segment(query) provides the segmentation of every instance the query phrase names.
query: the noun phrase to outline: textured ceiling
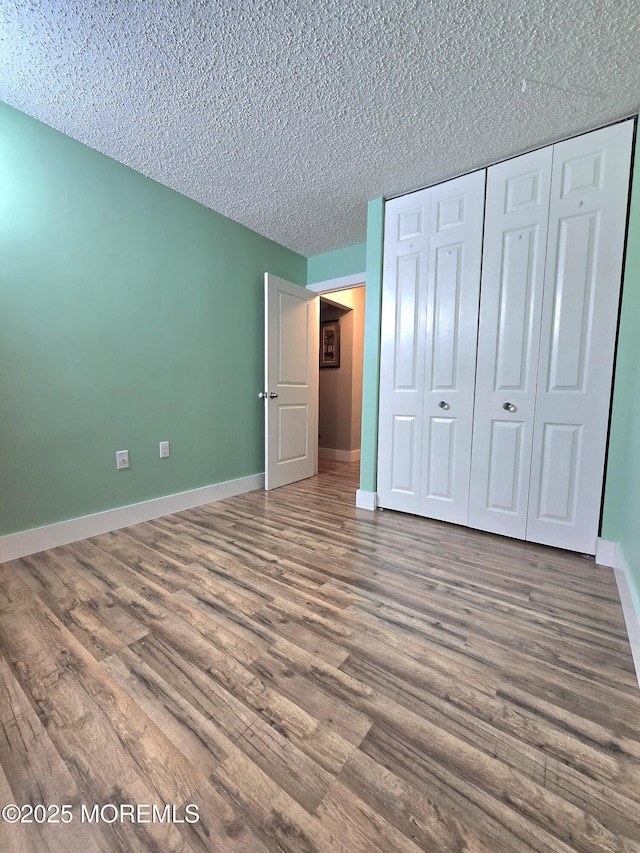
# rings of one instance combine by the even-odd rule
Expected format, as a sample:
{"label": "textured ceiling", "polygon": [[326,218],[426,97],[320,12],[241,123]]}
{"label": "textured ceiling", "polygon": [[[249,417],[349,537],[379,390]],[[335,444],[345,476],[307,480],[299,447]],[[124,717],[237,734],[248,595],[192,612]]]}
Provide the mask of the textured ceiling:
{"label": "textured ceiling", "polygon": [[636,112],[640,98],[640,0],[253,0],[0,0],[0,99],[129,166],[307,256],[364,241],[368,198],[397,195]]}

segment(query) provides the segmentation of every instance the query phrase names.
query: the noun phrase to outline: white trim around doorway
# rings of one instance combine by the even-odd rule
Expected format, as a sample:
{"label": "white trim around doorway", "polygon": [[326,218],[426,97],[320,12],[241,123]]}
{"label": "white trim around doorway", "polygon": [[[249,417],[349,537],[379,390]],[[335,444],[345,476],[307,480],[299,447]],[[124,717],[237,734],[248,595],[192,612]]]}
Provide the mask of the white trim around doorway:
{"label": "white trim around doorway", "polygon": [[366,272],[352,274],[307,285],[306,289],[318,294],[338,291],[348,289],[366,284]]}

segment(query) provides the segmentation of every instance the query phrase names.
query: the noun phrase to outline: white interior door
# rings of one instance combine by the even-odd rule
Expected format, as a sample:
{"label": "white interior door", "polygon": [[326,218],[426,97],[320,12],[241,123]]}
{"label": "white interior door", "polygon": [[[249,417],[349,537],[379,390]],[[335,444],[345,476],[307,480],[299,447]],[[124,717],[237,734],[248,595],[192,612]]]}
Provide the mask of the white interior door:
{"label": "white interior door", "polygon": [[548,147],[496,165],[488,169],[480,311],[469,513],[469,525],[476,528],[524,539],[526,531],[542,305],[553,149]]}
{"label": "white interior door", "polygon": [[419,510],[420,470],[423,419],[425,343],[431,190],[427,189],[389,201],[385,206],[384,263],[383,273],[378,454],[378,501],[381,506],[417,514]]}
{"label": "white interior door", "polygon": [[378,484],[379,505],[449,521],[466,523],[468,504],[482,234],[485,171],[481,171],[388,202],[385,209],[385,242],[382,317]]}
{"label": "white interior door", "polygon": [[267,490],[313,476],[317,471],[317,430],[319,331],[318,299],[311,291],[265,272],[265,386],[262,395],[265,401],[265,486]]}
{"label": "white interior door", "polygon": [[478,313],[485,172],[479,172],[394,200],[386,205],[382,325],[378,482],[380,505],[586,553],[595,553],[600,513],[626,219],[633,124],[630,120],[491,167],[488,174],[481,308]]}
{"label": "white interior door", "polygon": [[544,289],[540,358],[527,529],[529,540],[591,554],[595,553],[600,513],[626,221],[633,124],[632,120],[554,145],[548,248]]}
{"label": "white interior door", "polygon": [[432,188],[427,293],[423,454],[421,472],[420,515],[462,524],[467,524],[469,493],[482,243],[484,196],[486,171],[480,170]]}

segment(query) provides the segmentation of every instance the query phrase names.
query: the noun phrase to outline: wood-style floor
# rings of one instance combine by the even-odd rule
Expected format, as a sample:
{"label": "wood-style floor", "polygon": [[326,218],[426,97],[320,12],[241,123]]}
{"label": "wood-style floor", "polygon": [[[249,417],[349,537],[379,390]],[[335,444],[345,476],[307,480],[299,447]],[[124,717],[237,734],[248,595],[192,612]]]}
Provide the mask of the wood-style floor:
{"label": "wood-style floor", "polygon": [[[355,510],[356,466],[326,462],[319,477],[269,493],[255,492],[5,564],[0,567],[0,804],[71,804],[71,823],[15,825],[0,822],[1,853],[124,851],[224,851],[462,851],[494,853],[640,850],[640,699],[613,574],[583,557],[395,513]],[[184,820],[186,803],[199,806],[199,823],[83,822],[81,805],[143,806],[176,807],[176,818]]]}

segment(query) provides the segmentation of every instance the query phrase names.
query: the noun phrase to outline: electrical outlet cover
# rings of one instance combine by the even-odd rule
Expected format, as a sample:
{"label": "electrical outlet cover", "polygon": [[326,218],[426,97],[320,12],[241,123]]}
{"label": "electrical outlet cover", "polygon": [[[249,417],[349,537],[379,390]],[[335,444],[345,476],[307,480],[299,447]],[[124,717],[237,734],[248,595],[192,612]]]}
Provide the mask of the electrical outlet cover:
{"label": "electrical outlet cover", "polygon": [[116,466],[118,470],[128,469],[130,465],[129,460],[129,454],[128,450],[125,450],[116,452]]}

